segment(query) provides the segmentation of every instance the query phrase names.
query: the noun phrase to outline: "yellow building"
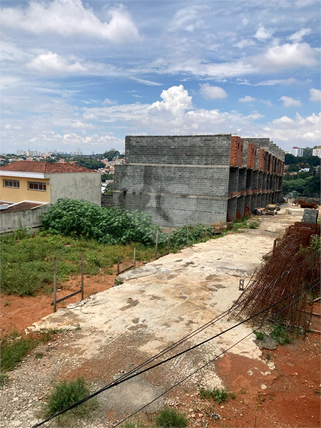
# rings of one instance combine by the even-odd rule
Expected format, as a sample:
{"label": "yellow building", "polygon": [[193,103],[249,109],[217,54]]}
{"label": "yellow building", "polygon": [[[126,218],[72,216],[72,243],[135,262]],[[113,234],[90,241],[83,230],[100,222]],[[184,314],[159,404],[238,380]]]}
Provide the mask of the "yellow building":
{"label": "yellow building", "polygon": [[87,200],[101,206],[101,180],[100,173],[74,164],[62,163],[56,163],[29,161],[17,161],[0,168],[0,201],[14,203],[23,201],[47,203],[55,203],[59,198],[80,199]]}

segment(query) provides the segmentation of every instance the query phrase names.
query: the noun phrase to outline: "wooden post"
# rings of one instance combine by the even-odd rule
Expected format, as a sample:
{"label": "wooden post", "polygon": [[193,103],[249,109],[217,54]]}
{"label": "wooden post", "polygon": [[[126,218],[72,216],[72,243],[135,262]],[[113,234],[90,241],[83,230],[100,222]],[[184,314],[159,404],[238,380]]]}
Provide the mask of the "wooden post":
{"label": "wooden post", "polygon": [[134,269],[136,269],[136,248],[134,248],[134,250],[133,263]]}
{"label": "wooden post", "polygon": [[157,229],[156,240],[156,247],[155,254],[155,258],[157,258],[158,252],[158,244],[159,232]]}
{"label": "wooden post", "polygon": [[167,247],[167,251],[169,254],[170,240],[170,233],[168,233],[168,240]]}
{"label": "wooden post", "polygon": [[56,304],[57,298],[57,260],[55,257],[54,262],[54,306],[53,311],[56,312],[56,310],[57,302]]}
{"label": "wooden post", "polygon": [[118,255],[117,264],[117,275],[119,275],[120,269],[120,258]]}
{"label": "wooden post", "polygon": [[84,253],[82,253],[81,256],[81,300],[84,300]]}

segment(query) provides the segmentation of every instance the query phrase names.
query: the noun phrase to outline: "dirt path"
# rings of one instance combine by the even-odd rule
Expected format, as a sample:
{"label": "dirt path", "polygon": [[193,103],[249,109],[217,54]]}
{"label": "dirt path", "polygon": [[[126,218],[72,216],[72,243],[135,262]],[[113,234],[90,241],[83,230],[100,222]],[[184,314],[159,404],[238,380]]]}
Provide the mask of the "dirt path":
{"label": "dirt path", "polygon": [[[239,279],[249,277],[264,255],[272,249],[274,239],[290,224],[301,219],[281,213],[278,217],[262,217],[260,230],[248,230],[187,248],[176,254],[172,254],[122,276],[124,283],[99,293],[80,304],[76,303],[36,323],[35,329],[54,327],[68,329],[65,333],[59,334],[53,342],[36,351],[43,353],[43,359],[36,359],[34,352],[13,372],[9,374],[10,381],[2,390],[2,412],[0,426],[11,427],[30,426],[40,420],[37,413],[54,379],[71,379],[81,375],[91,382],[94,390],[106,384],[225,311],[240,294],[238,287]],[[149,412],[155,411],[165,405],[174,406],[188,415],[190,426],[232,427],[320,427],[320,382],[319,335],[309,335],[306,341],[300,341],[262,353],[253,341],[252,327],[243,325],[149,372],[99,395],[99,407],[89,420],[73,422],[74,427],[108,427],[158,396],[190,374],[189,379],[156,401]],[[199,387],[210,388],[223,386],[234,391],[237,397],[225,404],[218,405],[199,398]],[[235,321],[224,318],[190,339],[186,343],[175,349],[176,353],[212,336],[233,325]],[[251,335],[213,364],[213,359],[247,334]],[[202,364],[207,366],[191,376]],[[219,414],[220,420],[213,420],[214,413]],[[141,414],[148,424],[148,415]]]}

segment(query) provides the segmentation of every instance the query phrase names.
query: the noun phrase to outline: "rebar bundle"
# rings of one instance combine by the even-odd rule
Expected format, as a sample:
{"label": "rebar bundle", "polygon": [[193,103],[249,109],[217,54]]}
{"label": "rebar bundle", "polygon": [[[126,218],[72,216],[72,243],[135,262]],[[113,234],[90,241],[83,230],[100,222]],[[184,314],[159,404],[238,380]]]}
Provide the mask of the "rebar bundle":
{"label": "rebar bundle", "polygon": [[[310,293],[304,293],[312,285],[320,283],[320,226],[315,224],[307,224],[298,222],[288,228],[282,240],[276,240],[273,250],[264,257],[263,265],[255,271],[247,287],[231,309],[231,315],[238,317],[249,317],[271,306],[274,306],[260,316],[262,322],[267,318],[272,318],[282,311],[281,315],[282,321],[288,322],[291,326],[307,328],[309,324],[312,308],[309,304],[314,296]],[[320,293],[320,287],[316,286],[314,290]]]}

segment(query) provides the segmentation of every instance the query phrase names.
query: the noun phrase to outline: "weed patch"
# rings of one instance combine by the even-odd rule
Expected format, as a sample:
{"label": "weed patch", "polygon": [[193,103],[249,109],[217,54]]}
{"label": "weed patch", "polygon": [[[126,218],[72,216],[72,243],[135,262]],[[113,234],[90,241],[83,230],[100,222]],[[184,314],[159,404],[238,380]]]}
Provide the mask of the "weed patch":
{"label": "weed patch", "polygon": [[180,413],[175,409],[173,409],[166,407],[164,409],[160,411],[156,419],[157,428],[158,427],[162,428],[179,427],[186,427],[188,423],[188,420],[185,414]]}
{"label": "weed patch", "polygon": [[201,388],[199,392],[200,397],[203,399],[209,399],[207,400],[213,399],[219,404],[225,401],[227,401],[231,398],[235,400],[236,396],[234,393],[223,388],[214,388],[213,390]]}
{"label": "weed patch", "polygon": [[39,343],[45,343],[53,338],[54,334],[58,331],[50,330],[44,333],[31,335],[26,337],[17,337],[17,333],[13,333],[9,336],[6,336],[1,342],[1,372],[13,370],[16,365],[22,361],[27,354],[31,351],[36,348]]}
{"label": "weed patch", "polygon": [[263,340],[265,336],[266,335],[262,332],[254,330],[253,332],[255,335],[257,340]]}
{"label": "weed patch", "polygon": [[[44,416],[47,417],[51,416],[65,409],[90,394],[90,390],[89,386],[85,381],[83,377],[79,377],[75,380],[69,381],[63,380],[57,383],[48,398],[48,400],[44,406]],[[78,406],[57,418],[58,423],[73,417],[81,417],[88,416],[90,412],[97,407],[97,401],[92,399]]]}
{"label": "weed patch", "polygon": [[291,342],[291,339],[289,335],[285,326],[281,324],[280,324],[273,326],[270,336],[277,341],[280,345],[286,344]]}

